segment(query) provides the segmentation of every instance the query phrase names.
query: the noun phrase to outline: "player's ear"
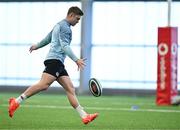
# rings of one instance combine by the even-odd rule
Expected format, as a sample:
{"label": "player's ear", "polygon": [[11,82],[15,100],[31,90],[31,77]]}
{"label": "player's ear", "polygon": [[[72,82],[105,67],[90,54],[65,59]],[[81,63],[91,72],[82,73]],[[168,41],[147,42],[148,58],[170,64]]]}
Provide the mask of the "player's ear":
{"label": "player's ear", "polygon": [[74,17],[75,14],[73,12],[69,14],[70,17]]}

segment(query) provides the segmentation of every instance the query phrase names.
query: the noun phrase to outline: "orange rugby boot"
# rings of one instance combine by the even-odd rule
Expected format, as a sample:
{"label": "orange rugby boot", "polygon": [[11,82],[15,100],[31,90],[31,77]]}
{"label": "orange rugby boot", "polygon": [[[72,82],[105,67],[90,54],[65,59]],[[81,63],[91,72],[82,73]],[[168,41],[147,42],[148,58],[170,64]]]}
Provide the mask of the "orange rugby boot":
{"label": "orange rugby boot", "polygon": [[19,107],[19,102],[18,104],[15,100],[15,98],[10,98],[9,101],[9,109],[8,107],[9,116],[12,118],[16,109]]}
{"label": "orange rugby boot", "polygon": [[91,122],[97,117],[98,117],[98,113],[93,113],[95,114],[86,114],[88,115],[84,118],[82,118],[82,122],[85,124],[87,124]]}

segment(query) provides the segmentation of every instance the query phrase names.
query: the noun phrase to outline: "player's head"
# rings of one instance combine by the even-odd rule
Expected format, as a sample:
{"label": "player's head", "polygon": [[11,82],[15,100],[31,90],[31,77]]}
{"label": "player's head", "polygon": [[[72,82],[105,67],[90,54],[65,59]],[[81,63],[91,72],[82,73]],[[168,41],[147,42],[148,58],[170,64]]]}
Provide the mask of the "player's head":
{"label": "player's head", "polygon": [[77,24],[79,21],[81,17],[82,15],[83,17],[83,12],[82,11],[79,7],[75,6],[71,7],[70,7],[67,13],[67,19],[69,23],[73,26]]}

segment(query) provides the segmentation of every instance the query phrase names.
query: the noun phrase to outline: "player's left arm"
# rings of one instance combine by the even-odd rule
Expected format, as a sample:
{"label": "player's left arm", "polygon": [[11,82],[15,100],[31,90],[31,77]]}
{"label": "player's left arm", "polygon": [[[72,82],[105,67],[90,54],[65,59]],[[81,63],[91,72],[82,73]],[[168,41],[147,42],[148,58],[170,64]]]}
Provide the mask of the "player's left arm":
{"label": "player's left arm", "polygon": [[77,65],[78,66],[78,70],[80,70],[84,68],[85,66],[85,61],[86,59],[77,58],[77,57],[72,50],[70,46],[71,39],[69,38],[71,31],[65,28],[64,27],[61,31],[60,35],[59,33],[59,38],[60,44],[62,48],[62,49],[66,55],[72,59]]}

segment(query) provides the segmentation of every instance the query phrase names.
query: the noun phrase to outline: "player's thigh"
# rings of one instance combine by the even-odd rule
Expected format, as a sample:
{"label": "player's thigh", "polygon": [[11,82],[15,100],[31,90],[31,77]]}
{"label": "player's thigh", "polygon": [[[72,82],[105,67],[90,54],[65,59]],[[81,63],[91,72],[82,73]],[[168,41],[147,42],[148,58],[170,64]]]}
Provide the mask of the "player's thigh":
{"label": "player's thigh", "polygon": [[72,82],[69,76],[60,76],[57,80],[58,83],[67,91],[74,91],[74,87]]}
{"label": "player's thigh", "polygon": [[41,77],[41,79],[39,83],[43,85],[48,86],[52,84],[56,79],[57,78],[52,75],[47,73],[43,73]]}

